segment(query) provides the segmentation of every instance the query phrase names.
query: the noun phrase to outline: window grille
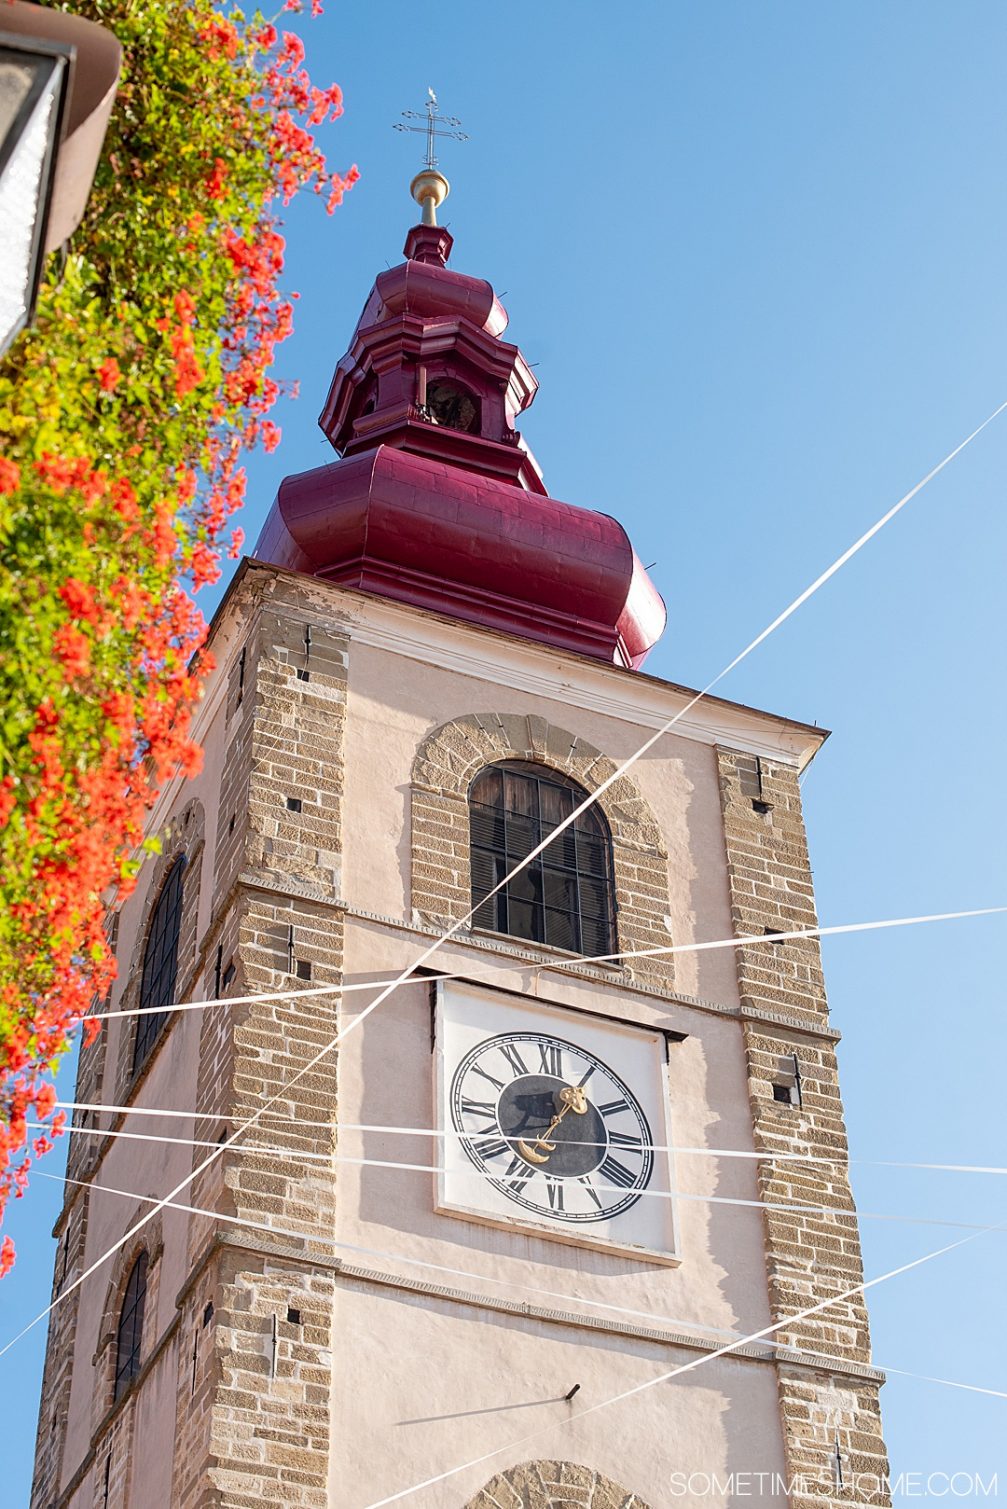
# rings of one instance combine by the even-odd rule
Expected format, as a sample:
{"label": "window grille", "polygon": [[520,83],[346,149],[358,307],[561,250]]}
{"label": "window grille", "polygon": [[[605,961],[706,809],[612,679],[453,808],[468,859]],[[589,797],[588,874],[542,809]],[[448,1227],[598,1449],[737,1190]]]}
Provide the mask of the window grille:
{"label": "window grille", "polygon": [[476,926],[591,956],[615,951],[614,892],[610,835],[604,818],[596,805],[587,809],[539,856],[495,895],[489,895],[519,861],[535,849],[586,798],[587,792],[566,776],[529,763],[515,762],[487,768],[477,776],[470,789],[470,819],[472,894]]}
{"label": "window grille", "polygon": [[176,987],[178,950],[182,910],[185,857],[180,857],[173,865],[163,886],[151,918],[143,962],[139,1006],[152,1014],[139,1016],[134,1051],[133,1070],[134,1076],[146,1060],[167,1019],[168,1013],[165,1009],[173,1001]]}
{"label": "window grille", "polygon": [[118,1399],[139,1371],[147,1278],[148,1257],[146,1252],[141,1252],[134,1264],[128,1279],[120,1315],[117,1333],[116,1364],[114,1390],[114,1400]]}

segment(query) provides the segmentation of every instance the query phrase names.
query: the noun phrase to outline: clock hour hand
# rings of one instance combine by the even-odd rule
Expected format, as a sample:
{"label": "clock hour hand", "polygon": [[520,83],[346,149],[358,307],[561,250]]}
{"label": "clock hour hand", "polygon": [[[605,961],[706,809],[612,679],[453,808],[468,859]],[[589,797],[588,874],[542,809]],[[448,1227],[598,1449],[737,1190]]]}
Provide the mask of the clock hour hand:
{"label": "clock hour hand", "polygon": [[539,1165],[546,1163],[550,1154],[555,1151],[556,1145],[548,1140],[569,1110],[578,1115],[584,1115],[588,1108],[588,1101],[582,1086],[565,1086],[558,1092],[561,1108],[553,1118],[543,1134],[531,1146],[523,1140],[517,1140],[517,1150],[526,1161]]}

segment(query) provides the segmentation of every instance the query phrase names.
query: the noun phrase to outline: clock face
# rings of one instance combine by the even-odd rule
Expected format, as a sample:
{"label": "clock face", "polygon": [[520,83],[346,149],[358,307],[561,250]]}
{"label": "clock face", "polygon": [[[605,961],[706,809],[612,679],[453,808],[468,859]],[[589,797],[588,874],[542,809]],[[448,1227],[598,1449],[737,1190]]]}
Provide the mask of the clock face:
{"label": "clock face", "polygon": [[667,1089],[667,1043],[662,1032],[589,1012],[461,982],[441,980],[437,986],[434,1063],[438,1126],[444,1151],[436,1177],[436,1209],[446,1214],[654,1261],[677,1262]]}
{"label": "clock face", "polygon": [[472,1047],[455,1069],[450,1090],[450,1118],[468,1158],[506,1197],[530,1211],[573,1224],[606,1222],[633,1206],[649,1184],[654,1165],[653,1140],[649,1123],[633,1092],[605,1062],[586,1048],[543,1032],[515,1031],[487,1037]]}

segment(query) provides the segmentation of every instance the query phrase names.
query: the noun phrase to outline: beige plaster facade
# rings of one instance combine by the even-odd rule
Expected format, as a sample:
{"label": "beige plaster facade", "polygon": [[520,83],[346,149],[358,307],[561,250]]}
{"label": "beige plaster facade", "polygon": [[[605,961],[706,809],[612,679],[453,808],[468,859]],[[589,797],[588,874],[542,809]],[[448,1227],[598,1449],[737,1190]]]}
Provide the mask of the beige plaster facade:
{"label": "beige plaster facade", "polygon": [[[214,624],[217,669],[196,728],[207,755],[202,775],[165,792],[153,821],[166,843],[118,918],[116,1010],[134,1007],[149,917],[171,857],[186,855],[178,998],[223,1004],[172,1015],[138,1075],[131,1073],[135,1018],[113,1016],[81,1061],[78,1099],[110,1108],[74,1114],[72,1184],[57,1229],[55,1289],[60,1292],[198,1168],[193,1180],[52,1312],[32,1509],[241,1509],[268,1504],[367,1509],[460,1465],[463,1469],[399,1501],[449,1509],[640,1509],[736,1503],[731,1474],[764,1474],[763,1503],[851,1503],[833,1477],[837,1439],[845,1476],[886,1471],[865,1310],[858,1301],[712,1360],[715,1349],[857,1283],[861,1273],[836,1067],[816,941],[806,940],[585,965],[572,955],[464,925],[470,903],[466,791],[480,767],[511,756],[562,770],[593,791],[690,697],[682,687],[253,563],[240,572]],[[463,1219],[435,1210],[430,973],[410,980],[361,1021],[374,992],[286,993],[393,980],[459,920],[462,925],[425,965],[511,994],[669,1033],[668,1083],[677,1146],[764,1152],[809,1148],[837,1161],[814,1175],[762,1159],[680,1156],[676,1163],[678,1262],[658,1263]],[[817,730],[709,697],[599,798],[612,833],[620,952],[813,925],[815,913],[796,777],[825,737]],[[124,1284],[141,1247],[150,1263],[139,1373],[114,1401],[110,1350]],[[768,1212],[763,1205],[799,1201],[831,1208],[817,1217]],[[802,1103],[774,1098],[797,1054]],[[114,1131],[190,1139],[166,1144],[106,1135]],[[232,1149],[220,1146],[256,1112],[260,1117]],[[690,1366],[675,1379],[631,1394],[663,1373]]]}

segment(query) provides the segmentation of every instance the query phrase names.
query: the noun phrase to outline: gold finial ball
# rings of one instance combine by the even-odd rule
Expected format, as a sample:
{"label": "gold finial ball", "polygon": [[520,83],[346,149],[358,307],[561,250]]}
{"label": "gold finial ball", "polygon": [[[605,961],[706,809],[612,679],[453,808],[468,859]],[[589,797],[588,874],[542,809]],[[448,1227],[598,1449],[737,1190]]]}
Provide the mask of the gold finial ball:
{"label": "gold finial ball", "polygon": [[422,207],[424,224],[437,225],[436,211],[446,199],[450,191],[450,186],[446,178],[436,169],[426,168],[415,176],[410,186],[410,192],[415,201]]}

